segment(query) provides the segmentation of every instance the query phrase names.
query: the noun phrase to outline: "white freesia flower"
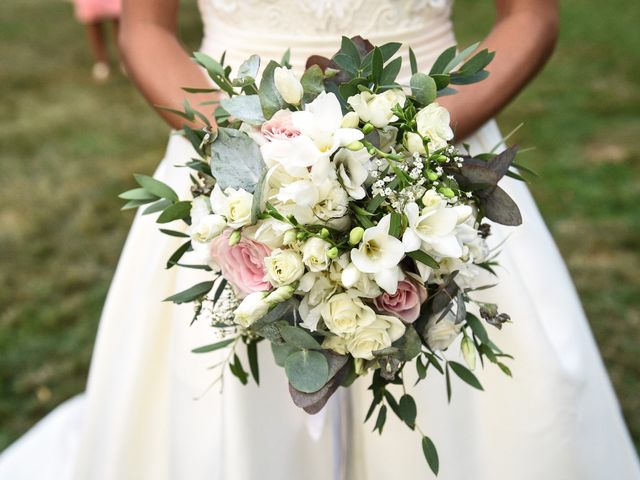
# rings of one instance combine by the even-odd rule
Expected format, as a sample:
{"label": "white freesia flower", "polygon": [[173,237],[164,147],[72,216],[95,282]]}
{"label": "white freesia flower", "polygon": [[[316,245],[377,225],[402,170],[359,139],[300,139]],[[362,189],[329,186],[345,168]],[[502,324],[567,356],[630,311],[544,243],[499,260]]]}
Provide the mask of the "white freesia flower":
{"label": "white freesia flower", "polygon": [[337,167],[337,171],[338,177],[350,197],[356,199],[363,199],[366,193],[363,186],[369,175],[371,158],[366,149],[362,149],[355,151],[351,151],[345,148],[338,151],[334,157],[334,162]]}
{"label": "white freesia flower", "polygon": [[304,272],[304,267],[300,254],[292,250],[287,250],[275,249],[269,256],[265,257],[264,261],[266,273],[266,279],[273,285],[278,287],[291,284],[300,278]]}
{"label": "white freesia flower", "polygon": [[321,311],[322,317],[328,329],[336,335],[343,336],[348,336],[355,333],[359,329],[367,326],[375,321],[376,315],[372,308],[364,304],[361,299],[350,292],[335,295],[325,302]]}
{"label": "white freesia flower", "polygon": [[386,290],[394,294],[399,280],[396,268],[404,255],[404,249],[401,241],[388,234],[390,223],[390,214],[380,220],[377,226],[366,229],[359,247],[352,249],[351,254],[352,261],[358,270],[365,273],[373,273],[377,284]]}
{"label": "white freesia flower", "polygon": [[406,132],[404,138],[404,144],[408,151],[412,153],[424,154],[426,151],[422,137],[418,134],[414,132]]}
{"label": "white freesia flower", "polygon": [[308,169],[318,162],[323,155],[318,148],[311,137],[304,135],[300,135],[290,139],[275,139],[264,144],[260,147],[263,158],[268,169],[276,165],[281,165],[288,174],[297,177],[304,177],[308,175]]}
{"label": "white freesia flower", "polygon": [[398,104],[403,107],[407,97],[401,89],[391,89],[379,94],[375,94],[366,91],[356,95],[351,96],[347,101],[349,104],[363,121],[368,122],[378,128],[386,127],[390,122],[397,120],[397,116],[393,115],[392,108]]}
{"label": "white freesia flower", "polygon": [[348,112],[343,118],[341,125],[344,128],[357,128],[359,124],[360,119],[357,113],[355,112]]}
{"label": "white freesia flower", "polygon": [[430,150],[433,151],[446,147],[449,140],[453,139],[454,135],[450,125],[450,115],[447,109],[441,106],[437,103],[432,103],[419,111],[415,117],[418,133],[424,137],[428,137],[430,141],[429,146]]}
{"label": "white freesia flower", "polygon": [[312,237],[305,242],[302,248],[303,258],[303,262],[311,272],[319,272],[327,269],[330,260],[327,255],[328,250],[331,248],[331,244],[317,237]]}
{"label": "white freesia flower", "polygon": [[193,223],[198,223],[205,217],[211,213],[210,203],[209,198],[203,195],[194,198],[191,205],[190,216]]}
{"label": "white freesia flower", "polygon": [[245,297],[235,311],[235,315],[234,322],[245,328],[249,327],[268,312],[269,308],[269,304],[266,300],[267,292],[253,292]]}
{"label": "white freesia flower", "polygon": [[324,301],[336,291],[336,284],[331,281],[326,273],[321,273],[307,272],[301,278],[298,285],[298,291],[305,293],[300,305],[299,310],[301,316],[303,320],[302,324],[311,331],[315,331],[321,316],[321,311]]}
{"label": "white freesia flower", "polygon": [[462,248],[455,235],[454,230],[458,222],[458,214],[455,208],[439,208],[428,210],[422,215],[416,203],[410,202],[405,208],[405,212],[408,218],[408,227],[405,231],[402,242],[407,253],[421,249],[434,252],[439,255],[447,257],[460,257],[462,253]]}
{"label": "white freesia flower", "polygon": [[343,115],[340,104],[335,94],[322,92],[310,103],[306,105],[304,111],[293,112],[292,117],[293,122],[303,136],[307,136],[313,140],[319,154],[328,156],[341,147],[363,138],[363,133],[355,128],[342,128]]}
{"label": "white freesia flower", "polygon": [[356,294],[360,297],[370,298],[374,298],[378,296],[382,293],[374,279],[374,275],[362,272],[351,262],[348,254],[344,254],[331,264],[330,277],[334,282],[341,284],[344,288],[348,289]]}
{"label": "white freesia flower", "polygon": [[434,189],[430,189],[425,192],[422,198],[422,202],[424,206],[423,213],[427,211],[438,207],[442,205],[446,200]]}
{"label": "white freesia flower", "polygon": [[253,199],[253,195],[243,189],[234,189],[230,187],[223,192],[219,186],[215,185],[210,198],[213,212],[226,218],[229,227],[236,229],[251,223],[251,214]]}
{"label": "white freesia flower", "polygon": [[458,324],[455,323],[455,314],[450,310],[443,318],[437,321],[441,314],[438,314],[431,317],[427,323],[426,328],[426,341],[430,348],[434,350],[444,350],[450,346],[460,333],[462,327],[462,323]]}
{"label": "white freesia flower", "polygon": [[290,69],[283,67],[276,67],[274,71],[274,79],[275,87],[286,102],[292,105],[299,105],[303,95],[303,88],[300,81]]}
{"label": "white freesia flower", "polygon": [[373,352],[379,350],[390,347],[392,343],[400,338],[404,335],[406,328],[402,321],[395,317],[383,315],[376,315],[375,321],[357,330],[347,341],[347,350],[356,358],[371,360],[374,358]]}

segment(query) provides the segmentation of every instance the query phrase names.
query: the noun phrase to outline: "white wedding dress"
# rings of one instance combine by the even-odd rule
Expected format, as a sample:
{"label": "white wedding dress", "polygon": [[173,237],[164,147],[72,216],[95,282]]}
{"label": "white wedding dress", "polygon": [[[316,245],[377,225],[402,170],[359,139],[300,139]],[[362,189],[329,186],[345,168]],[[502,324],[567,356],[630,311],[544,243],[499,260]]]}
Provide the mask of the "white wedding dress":
{"label": "white wedding dress", "polygon": [[[216,374],[208,368],[225,352],[203,355],[190,354],[191,349],[211,342],[209,326],[200,323],[190,326],[192,307],[161,303],[162,299],[197,282],[205,273],[184,269],[163,270],[163,265],[180,241],[160,234],[152,217],[137,217],[129,236],[104,309],[86,393],[62,405],[0,456],[0,480],[117,480],[330,480],[376,480],[432,478],[420,448],[419,437],[390,416],[382,437],[362,422],[370,399],[366,380],[359,380],[350,392],[342,390],[319,416],[310,417],[291,404],[284,372],[274,365],[268,346],[261,347],[262,386],[243,386],[228,374],[222,395],[217,387],[202,395]],[[491,329],[497,344],[514,356],[511,379],[492,366],[476,371],[486,391],[479,392],[454,379],[452,404],[447,405],[443,377],[434,372],[413,391],[419,406],[419,423],[440,449],[440,479],[513,480],[640,480],[640,468],[617,402],[568,273],[525,184],[506,180],[504,186],[521,207],[524,223],[519,229],[494,228],[495,243],[509,236],[501,255],[500,286],[482,294],[484,299],[497,302],[514,320],[500,331]],[[398,40],[413,47],[424,70],[443,49],[455,43],[450,20],[451,4],[445,0],[200,0],[205,29],[202,50],[217,58],[226,49],[228,62],[236,66],[253,52],[277,60],[289,46],[293,65],[300,70],[309,54],[331,55],[338,48],[340,35],[360,34],[377,44]],[[155,175],[187,197],[189,188],[186,170],[178,167],[193,155],[187,141],[174,135]],[[502,137],[492,121],[468,140],[475,151],[489,151]],[[409,64],[405,59],[403,74],[406,79]]]}

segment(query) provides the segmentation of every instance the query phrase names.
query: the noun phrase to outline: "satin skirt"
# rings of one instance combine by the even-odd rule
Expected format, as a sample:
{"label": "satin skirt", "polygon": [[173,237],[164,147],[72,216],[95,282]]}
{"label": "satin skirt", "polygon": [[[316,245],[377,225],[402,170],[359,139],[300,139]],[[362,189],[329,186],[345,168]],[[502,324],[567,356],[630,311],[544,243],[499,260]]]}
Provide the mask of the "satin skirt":
{"label": "satin skirt", "polygon": [[[211,342],[211,327],[197,322],[191,326],[192,306],[163,303],[162,299],[205,278],[206,272],[162,267],[181,240],[159,233],[151,216],[137,216],[126,242],[102,316],[86,394],[63,404],[0,456],[0,479],[192,480],[315,479],[382,480],[396,478],[400,471],[405,479],[430,478],[417,435],[390,415],[382,436],[372,432],[373,424],[362,425],[370,400],[367,379],[359,379],[349,391],[341,390],[318,416],[310,417],[291,403],[283,370],[275,365],[266,341],[260,346],[261,384],[243,386],[227,372],[221,393],[218,385],[208,389],[218,373],[208,368],[224,358],[226,351],[200,355],[192,354],[191,349]],[[419,406],[418,422],[439,448],[441,466],[439,479],[560,480],[640,480],[640,468],[614,394],[567,270],[525,184],[506,179],[503,186],[520,206],[524,221],[520,228],[494,227],[494,243],[508,238],[500,253],[499,286],[481,293],[480,299],[496,303],[514,319],[500,331],[490,330],[497,345],[514,356],[511,379],[492,365],[476,371],[486,391],[480,392],[453,378],[453,399],[448,406],[443,378],[434,371],[412,391]],[[185,168],[178,168],[194,155],[188,142],[175,134],[155,175],[187,198],[189,189]],[[502,138],[492,121],[469,140],[473,150],[488,151]],[[446,356],[456,358],[455,347]]]}

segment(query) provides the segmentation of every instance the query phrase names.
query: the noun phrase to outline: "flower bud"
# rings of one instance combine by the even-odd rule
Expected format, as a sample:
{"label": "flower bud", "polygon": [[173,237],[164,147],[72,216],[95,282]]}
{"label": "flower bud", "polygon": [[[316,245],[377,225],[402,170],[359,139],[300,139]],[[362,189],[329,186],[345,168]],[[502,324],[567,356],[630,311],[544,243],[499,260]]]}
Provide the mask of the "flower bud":
{"label": "flower bud", "polygon": [[292,284],[286,286],[282,286],[274,290],[265,297],[266,302],[272,305],[283,302],[291,298],[295,292],[296,286]]}
{"label": "flower bud", "polygon": [[228,242],[229,246],[233,246],[237,244],[240,241],[241,237],[241,233],[239,230],[235,230],[230,234]]}
{"label": "flower bud", "polygon": [[357,128],[360,120],[358,115],[357,113],[352,111],[353,112],[348,112],[343,118],[341,125],[342,128]]}
{"label": "flower bud", "polygon": [[328,250],[326,254],[328,258],[333,259],[337,258],[337,257],[339,253],[338,248],[334,246]]}
{"label": "flower bud", "polygon": [[349,235],[349,244],[353,246],[359,244],[364,234],[364,230],[363,228],[358,226],[359,227],[354,227],[351,231]]}
{"label": "flower bud", "polygon": [[283,237],[283,244],[288,245],[290,245],[296,241],[297,237],[297,233],[295,229],[291,229],[286,231]]}
{"label": "flower bud", "polygon": [[441,163],[445,163],[448,162],[449,158],[443,155],[437,155],[435,158],[435,160]]}
{"label": "flower bud", "polygon": [[404,138],[404,144],[408,151],[412,153],[417,153],[422,154],[426,153],[426,151],[422,137],[418,134],[413,132],[406,132]]}
{"label": "flower bud", "polygon": [[466,336],[462,339],[460,348],[464,359],[468,366],[470,370],[474,370],[476,365],[476,350],[475,346],[473,342],[469,337]]}
{"label": "flower bud", "polygon": [[431,170],[427,170],[426,174],[428,179],[431,181],[436,181],[439,177],[439,175],[435,172]]}
{"label": "flower bud", "polygon": [[370,123],[366,123],[363,127],[362,130],[363,134],[367,135],[373,131],[375,127]]}
{"label": "flower bud", "polygon": [[292,105],[299,105],[303,95],[303,88],[300,82],[293,72],[290,69],[282,67],[277,67],[274,71],[274,79],[275,87],[286,102]]}
{"label": "flower bud", "polygon": [[447,198],[452,198],[455,196],[455,192],[450,188],[448,187],[445,187],[441,188],[437,191]]}
{"label": "flower bud", "polygon": [[297,233],[296,238],[299,240],[303,240],[305,239],[307,235],[304,231],[301,231]]}
{"label": "flower bud", "polygon": [[320,232],[320,236],[324,239],[326,239],[330,237],[330,233],[328,229],[326,228],[322,228]]}
{"label": "flower bud", "polygon": [[358,151],[364,148],[364,146],[362,142],[358,141],[354,141],[346,146],[346,148],[352,151]]}

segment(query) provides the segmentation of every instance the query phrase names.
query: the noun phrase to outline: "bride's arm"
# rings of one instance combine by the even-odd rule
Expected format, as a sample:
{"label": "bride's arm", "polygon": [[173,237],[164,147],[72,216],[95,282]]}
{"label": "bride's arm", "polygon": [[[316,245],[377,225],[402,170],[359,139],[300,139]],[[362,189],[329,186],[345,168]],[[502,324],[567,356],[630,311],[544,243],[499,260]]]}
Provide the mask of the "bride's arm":
{"label": "bride's arm", "polygon": [[[153,107],[164,106],[181,110],[185,96],[195,106],[206,98],[203,94],[187,94],[180,87],[209,88],[211,83],[203,72],[190,58],[180,43],[177,36],[177,14],[179,0],[124,0],[119,43],[127,71],[147,100]],[[177,116],[162,110],[157,111],[173,128],[181,128],[184,120]],[[207,111],[201,107],[196,108],[209,116],[212,107]]]}
{"label": "bride's arm", "polygon": [[495,0],[497,12],[497,19],[491,32],[479,48],[487,48],[496,52],[495,60],[487,67],[491,74],[487,79],[468,88],[463,86],[453,86],[460,92],[454,95],[441,98],[438,102],[450,110],[457,140],[461,140],[476,130],[495,115],[517,95],[544,65],[552,53],[557,38],[559,18],[557,0]]}

